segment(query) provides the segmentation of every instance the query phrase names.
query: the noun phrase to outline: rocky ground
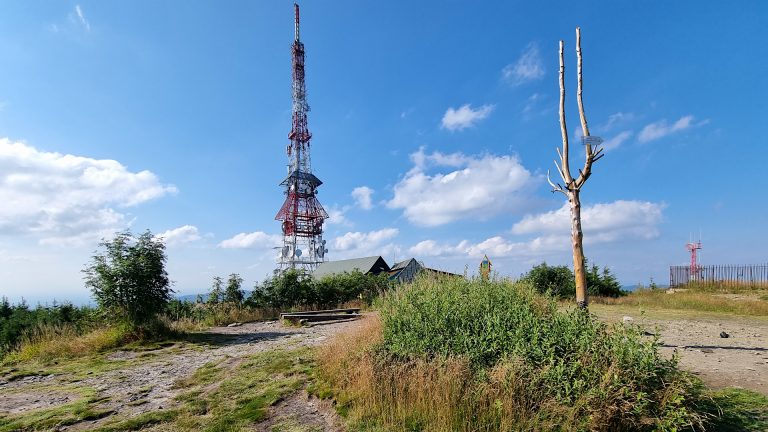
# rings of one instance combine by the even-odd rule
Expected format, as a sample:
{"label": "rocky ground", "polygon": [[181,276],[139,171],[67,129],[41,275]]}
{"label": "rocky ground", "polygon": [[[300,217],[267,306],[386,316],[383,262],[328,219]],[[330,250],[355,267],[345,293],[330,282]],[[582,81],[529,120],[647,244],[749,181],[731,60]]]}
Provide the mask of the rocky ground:
{"label": "rocky ground", "polygon": [[[104,398],[104,402],[97,407],[110,413],[103,418],[87,421],[64,427],[58,430],[87,430],[105,423],[113,415],[131,417],[147,412],[168,408],[175,404],[174,398],[185,389],[174,386],[181,378],[188,377],[205,364],[220,361],[233,365],[246,356],[280,348],[295,348],[319,344],[336,333],[356,324],[353,320],[309,327],[291,327],[272,321],[245,324],[234,327],[217,327],[209,330],[202,336],[212,344],[174,345],[150,352],[118,351],[105,356],[108,361],[125,362],[123,367],[80,379],[66,374],[26,377],[8,382],[0,381],[0,414],[13,414],[41,408],[53,409],[83,397],[75,392],[56,392],[54,388],[72,388],[73,381],[78,387],[95,389],[97,398]],[[328,404],[309,397],[303,391],[273,406],[271,415],[264,424],[258,426],[257,430],[269,430],[269,426],[278,422],[315,426],[301,430],[342,430],[335,413]]]}
{"label": "rocky ground", "polygon": [[680,367],[701,377],[708,386],[717,389],[728,387],[740,387],[768,395],[768,319],[738,317],[722,314],[695,314],[688,312],[651,313],[646,316],[631,310],[605,306],[591,308],[606,321],[624,321],[625,317],[631,318],[632,323],[641,325],[650,333],[659,333],[663,352],[670,356],[676,351],[680,354]]}

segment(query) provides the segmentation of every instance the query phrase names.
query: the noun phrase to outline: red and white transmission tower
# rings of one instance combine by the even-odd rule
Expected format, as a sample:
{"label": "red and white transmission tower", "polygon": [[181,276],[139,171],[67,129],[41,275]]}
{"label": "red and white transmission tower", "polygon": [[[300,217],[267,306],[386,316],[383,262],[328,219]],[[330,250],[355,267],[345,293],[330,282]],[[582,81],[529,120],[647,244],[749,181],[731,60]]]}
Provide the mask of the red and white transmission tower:
{"label": "red and white transmission tower", "polygon": [[700,268],[698,264],[697,253],[698,250],[702,249],[702,244],[700,240],[697,242],[690,242],[686,244],[686,249],[690,252],[691,256],[689,276],[689,280],[697,280]]}
{"label": "red and white transmission tower", "polygon": [[288,162],[288,177],[279,184],[285,187],[286,200],[274,219],[282,221],[283,245],[280,251],[278,271],[282,272],[289,269],[296,269],[306,273],[315,269],[319,263],[323,262],[326,253],[325,242],[322,238],[323,222],[329,217],[317,198],[317,189],[322,183],[312,172],[310,160],[310,140],[312,136],[308,128],[307,114],[310,109],[306,99],[305,68],[305,50],[299,34],[299,6],[295,4],[295,38],[292,47],[292,129],[288,136],[290,142],[287,148]]}

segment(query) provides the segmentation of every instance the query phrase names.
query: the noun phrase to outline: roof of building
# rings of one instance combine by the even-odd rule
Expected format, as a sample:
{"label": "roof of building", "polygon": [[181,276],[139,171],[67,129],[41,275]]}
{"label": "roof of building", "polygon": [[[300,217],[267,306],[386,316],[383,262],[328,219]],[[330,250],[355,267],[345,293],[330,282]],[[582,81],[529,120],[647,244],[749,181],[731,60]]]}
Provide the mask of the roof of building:
{"label": "roof of building", "polygon": [[396,263],[390,268],[390,272],[401,270],[405,268],[409,265],[411,261],[415,261],[415,258],[412,258]]}
{"label": "roof of building", "polygon": [[383,271],[389,271],[389,267],[380,255],[360,258],[335,261],[328,261],[319,264],[312,274],[314,278],[321,278],[328,275],[354,271],[357,270],[365,274],[376,270]]}

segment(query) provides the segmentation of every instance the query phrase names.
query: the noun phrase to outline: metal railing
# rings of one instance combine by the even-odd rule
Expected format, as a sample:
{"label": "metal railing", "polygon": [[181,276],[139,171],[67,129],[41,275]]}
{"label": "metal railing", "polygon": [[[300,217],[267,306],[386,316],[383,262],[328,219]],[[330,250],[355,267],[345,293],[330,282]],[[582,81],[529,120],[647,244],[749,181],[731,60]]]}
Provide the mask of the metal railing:
{"label": "metal railing", "polygon": [[768,285],[768,264],[760,264],[756,265],[700,265],[694,268],[690,266],[670,266],[670,287],[674,287],[688,284],[693,282],[698,283],[715,283],[734,286],[737,285]]}

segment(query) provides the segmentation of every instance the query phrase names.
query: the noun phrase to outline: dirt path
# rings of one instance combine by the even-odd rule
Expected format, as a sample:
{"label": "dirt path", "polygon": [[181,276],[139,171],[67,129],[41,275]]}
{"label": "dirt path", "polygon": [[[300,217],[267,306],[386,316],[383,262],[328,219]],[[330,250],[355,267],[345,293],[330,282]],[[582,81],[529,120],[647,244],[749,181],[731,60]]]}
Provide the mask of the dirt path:
{"label": "dirt path", "polygon": [[[52,388],[63,387],[72,388],[73,381],[77,387],[95,389],[97,398],[105,398],[98,408],[110,412],[104,418],[81,422],[71,426],[62,426],[58,430],[88,430],[111,420],[115,414],[126,419],[144,413],[169,408],[175,404],[174,397],[185,389],[174,386],[179,380],[190,376],[205,364],[213,362],[223,362],[233,365],[252,354],[283,348],[294,348],[317,345],[333,335],[356,324],[352,321],[298,328],[284,326],[278,322],[247,323],[236,327],[215,327],[200,335],[200,343],[175,345],[147,353],[120,351],[107,355],[104,360],[125,362],[124,366],[79,380],[65,374],[45,376],[31,376],[9,382],[0,382],[0,413],[12,414],[40,408],[51,409],[74,401],[82,396],[74,392],[52,393]],[[274,406],[274,415],[288,421],[295,417],[297,421],[323,426],[320,430],[341,430],[334,413],[318,401],[307,398],[303,391],[293,397]]]}
{"label": "dirt path", "polygon": [[[654,333],[658,330],[661,337],[661,351],[671,356],[676,349],[679,354],[681,367],[701,377],[708,386],[717,389],[728,387],[740,387],[768,395],[768,320],[758,318],[738,317],[727,315],[665,311],[661,312],[651,311],[646,317],[634,310],[609,306],[599,306],[591,309],[606,321],[619,322],[626,316],[631,317],[633,323],[641,325],[648,331]],[[721,332],[725,332],[729,337],[721,337]]]}

